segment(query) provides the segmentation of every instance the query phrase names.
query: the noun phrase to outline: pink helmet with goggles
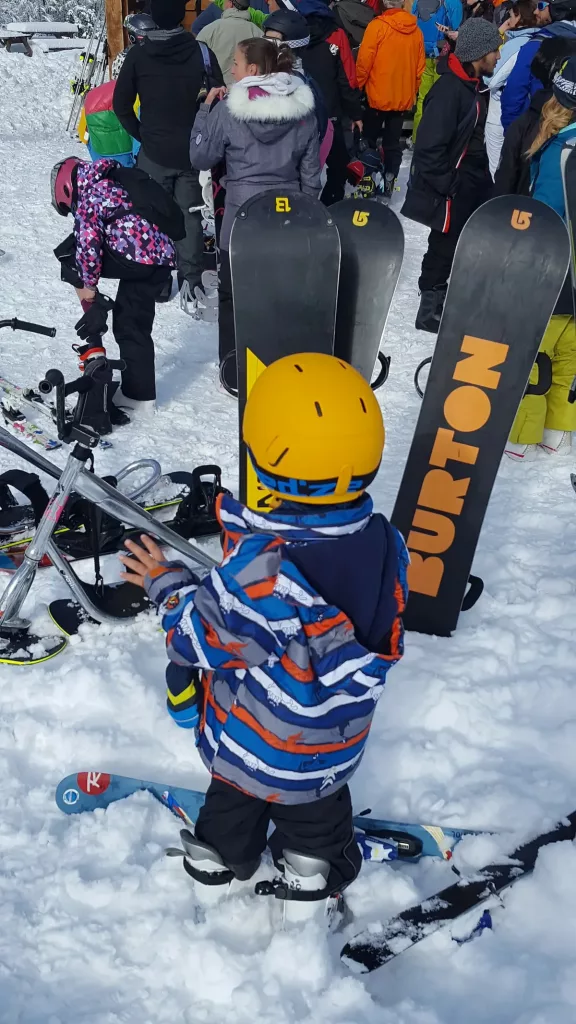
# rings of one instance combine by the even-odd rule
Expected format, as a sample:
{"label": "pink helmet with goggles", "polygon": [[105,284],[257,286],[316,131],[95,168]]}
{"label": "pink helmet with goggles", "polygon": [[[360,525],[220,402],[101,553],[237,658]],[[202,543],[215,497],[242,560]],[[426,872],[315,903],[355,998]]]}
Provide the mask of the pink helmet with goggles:
{"label": "pink helmet with goggles", "polygon": [[51,186],[52,206],[60,215],[65,216],[71,211],[77,166],[83,162],[80,158],[72,156],[64,159],[54,166],[51,173]]}

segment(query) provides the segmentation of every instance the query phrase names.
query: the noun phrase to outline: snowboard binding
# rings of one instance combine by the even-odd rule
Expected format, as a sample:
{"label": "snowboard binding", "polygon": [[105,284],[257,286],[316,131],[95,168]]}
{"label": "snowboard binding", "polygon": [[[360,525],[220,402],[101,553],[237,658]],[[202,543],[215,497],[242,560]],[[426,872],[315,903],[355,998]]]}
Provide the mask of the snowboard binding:
{"label": "snowboard binding", "polygon": [[[76,632],[82,621],[111,622],[133,617],[150,604],[140,589],[129,583],[105,585],[100,572],[100,543],[103,519],[106,513],[120,521],[150,532],[159,539],[181,550],[200,564],[212,568],[213,560],[182,540],[181,536],[154,520],[150,514],[93,473],[93,450],[99,443],[99,435],[84,419],[87,397],[94,386],[97,367],[92,368],[89,363],[83,376],[67,385],[59,369],[49,370],[39,387],[40,393],[47,394],[55,391],[56,422],[60,442],[72,446],[66,465],[61,473],[0,427],[0,443],[58,480],[56,486],[39,519],[36,531],[24,554],[23,561],[11,577],[1,599],[0,626],[0,662],[20,665],[33,664],[55,656],[66,646],[66,640],[59,636],[40,637],[30,633],[30,623],[19,616],[41,560],[48,558],[70,589],[75,601],[54,601],[49,609],[53,622],[67,635]],[[88,501],[80,518],[90,523],[90,542],[93,546],[95,582],[90,585],[79,579],[52,536],[63,518],[70,496],[75,491]],[[35,518],[39,517],[42,495],[32,491],[34,481],[31,474],[22,474],[20,478],[4,480],[5,486],[25,486],[36,502]],[[66,416],[65,397],[77,393],[78,398],[72,420]],[[5,511],[13,509],[11,492],[3,491]],[[208,519],[208,496],[203,507],[199,498],[201,513]],[[123,364],[109,361],[110,370],[123,368]],[[212,472],[214,489],[219,483],[219,475]],[[203,495],[200,477],[196,486]],[[159,475],[154,468],[154,480]]]}

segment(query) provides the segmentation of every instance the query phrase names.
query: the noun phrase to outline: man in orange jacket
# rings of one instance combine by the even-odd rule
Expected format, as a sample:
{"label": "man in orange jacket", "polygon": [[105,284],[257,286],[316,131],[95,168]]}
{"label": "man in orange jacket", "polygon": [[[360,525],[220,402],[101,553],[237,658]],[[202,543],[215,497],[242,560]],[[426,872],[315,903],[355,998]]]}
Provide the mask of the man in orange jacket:
{"label": "man in orange jacket", "polygon": [[391,198],[400,166],[402,154],[400,140],[405,112],[413,107],[425,67],[424,39],[415,17],[404,10],[403,0],[385,0],[383,13],[368,24],[358,54],[356,69],[359,87],[365,87],[369,107],[364,121],[365,133],[373,146],[381,134],[384,153],[385,193]]}

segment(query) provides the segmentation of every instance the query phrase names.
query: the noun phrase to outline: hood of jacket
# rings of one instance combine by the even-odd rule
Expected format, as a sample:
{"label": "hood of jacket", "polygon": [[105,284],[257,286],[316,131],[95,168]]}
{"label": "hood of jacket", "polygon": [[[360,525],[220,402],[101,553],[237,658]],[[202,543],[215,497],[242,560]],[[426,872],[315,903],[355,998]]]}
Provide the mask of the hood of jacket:
{"label": "hood of jacket", "polygon": [[388,26],[401,34],[408,35],[414,33],[418,28],[417,18],[403,9],[396,8],[386,10],[377,18]]}
{"label": "hood of jacket", "polygon": [[149,56],[162,63],[176,65],[186,63],[196,51],[198,44],[194,36],[189,32],[183,29],[166,38],[156,39],[146,36],[143,43]]}
{"label": "hood of jacket", "polygon": [[553,95],[552,89],[538,89],[532,96],[530,102],[529,109],[531,112],[540,116],[544,105]]}
{"label": "hood of jacket", "polygon": [[229,8],[224,10],[223,9],[222,18],[230,20],[230,19],[246,21],[251,21],[251,18],[249,10],[239,10],[235,8]]}
{"label": "hood of jacket", "polygon": [[439,75],[449,74],[453,75],[459,79],[473,91],[477,91],[479,83],[479,79],[471,79],[466,73],[461,63],[453,52],[440,58],[437,63],[437,71]]}
{"label": "hood of jacket", "polygon": [[236,120],[246,123],[257,140],[264,143],[273,143],[286,134],[294,123],[300,121],[314,110],[314,97],[311,89],[300,77],[281,72],[269,75],[246,78],[236,83],[230,88],[227,99],[229,113]]}
{"label": "hood of jacket", "polygon": [[374,11],[365,0],[338,0],[335,6],[336,10],[341,10],[348,22],[361,28],[365,28],[370,21],[374,19]]}
{"label": "hood of jacket", "polygon": [[545,31],[551,35],[556,36],[563,36],[574,37],[576,34],[576,21],[563,20],[561,21],[555,22],[546,26]]}
{"label": "hood of jacket", "polygon": [[336,27],[336,23],[332,15],[332,11],[327,11],[331,18],[315,14],[308,15],[306,18],[309,28],[310,34],[310,41],[309,46],[312,47],[326,41]]}
{"label": "hood of jacket", "polygon": [[[372,499],[366,494],[356,501],[334,508],[318,511],[309,506],[284,503],[276,510],[265,516],[244,507],[225,495],[219,508],[223,526],[236,536],[250,532],[267,532],[286,541],[285,555],[326,602],[343,610],[353,623],[358,641],[369,650],[376,650],[397,614],[395,583],[398,570],[399,535],[383,516],[373,513]],[[362,574],[354,570],[362,565]]]}

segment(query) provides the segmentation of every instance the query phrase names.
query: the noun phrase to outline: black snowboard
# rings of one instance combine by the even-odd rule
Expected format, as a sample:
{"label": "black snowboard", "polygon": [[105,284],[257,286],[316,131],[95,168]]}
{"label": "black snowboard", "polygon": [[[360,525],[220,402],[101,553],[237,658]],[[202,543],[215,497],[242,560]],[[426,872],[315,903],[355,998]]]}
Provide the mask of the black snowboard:
{"label": "black snowboard", "polygon": [[[371,383],[378,356],[388,314],[401,268],[404,249],[404,234],[398,217],[383,203],[377,199],[357,199],[343,199],[331,207],[330,212],[338,228],[341,244],[341,265],[334,352],[352,365]],[[384,383],[387,373],[387,359],[380,354],[380,361],[383,368],[374,384]]]}
{"label": "black snowboard", "polygon": [[391,520],[406,539],[411,557],[409,576],[410,596],[403,620],[407,629],[448,637],[456,626],[485,512],[507,439],[542,338],[565,278],[569,259],[569,240],[563,220],[549,207],[528,197],[502,196],[485,203],[469,218],[458,243],[443,315],[424,399]]}
{"label": "black snowboard", "polygon": [[570,238],[571,250],[571,281],[574,311],[576,317],[576,252],[575,247],[576,215],[576,155],[575,140],[571,140],[564,148],[562,152],[561,163],[564,192],[566,215]]}
{"label": "black snowboard", "polygon": [[357,935],[341,949],[341,959],[355,972],[371,972],[432,933],[511,885],[520,878],[532,872],[540,849],[552,843],[574,839],[576,835],[576,811],[567,817],[568,824],[558,825],[552,832],[545,833],[516,849],[508,858],[512,863],[494,864],[484,868],[471,877],[465,877],[416,906],[410,908],[385,924],[379,934],[367,930]]}
{"label": "black snowboard", "polygon": [[[246,202],[239,210],[232,229],[230,244],[230,261],[234,301],[239,400],[240,434],[245,403],[253,383],[266,366],[284,356],[308,351],[331,354],[333,350],[340,260],[340,245],[338,232],[330,213],[320,202],[306,195],[271,189]],[[240,439],[240,499],[252,508],[265,512],[270,509],[267,490],[259,484]]]}

